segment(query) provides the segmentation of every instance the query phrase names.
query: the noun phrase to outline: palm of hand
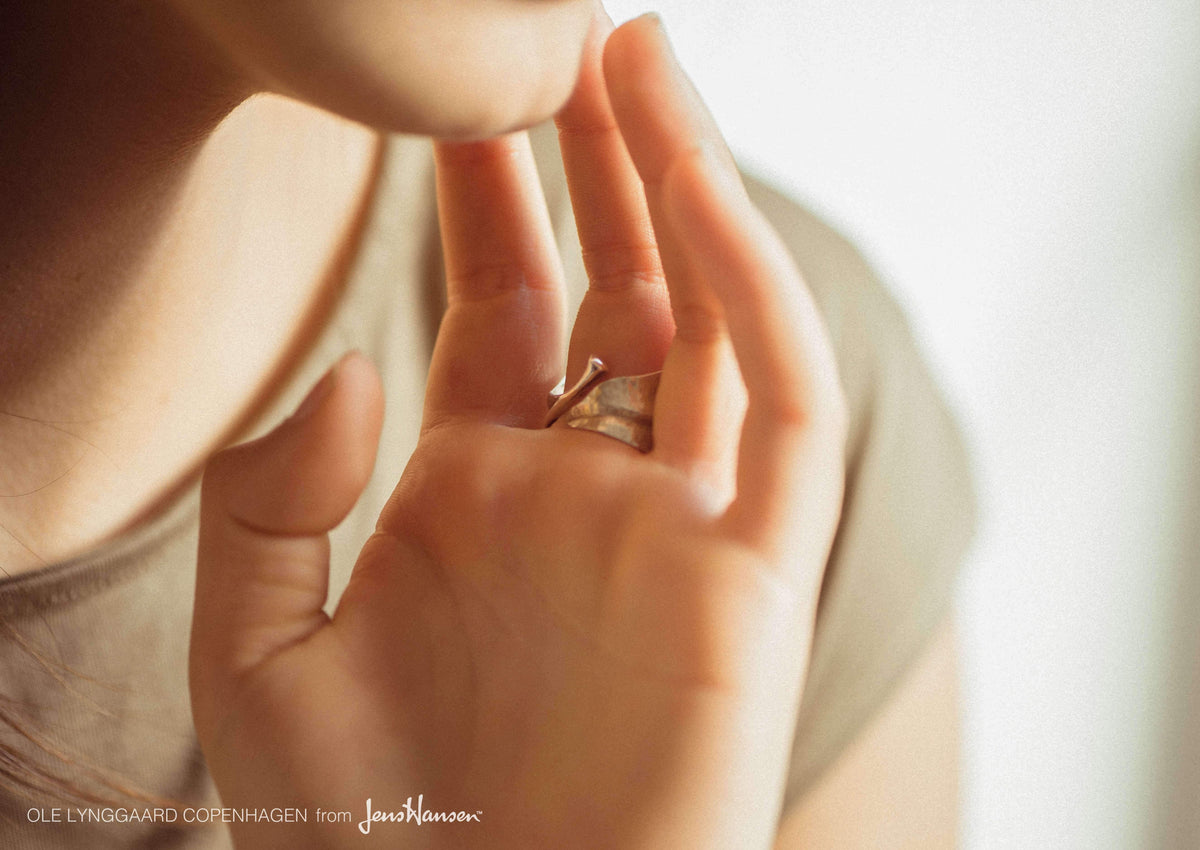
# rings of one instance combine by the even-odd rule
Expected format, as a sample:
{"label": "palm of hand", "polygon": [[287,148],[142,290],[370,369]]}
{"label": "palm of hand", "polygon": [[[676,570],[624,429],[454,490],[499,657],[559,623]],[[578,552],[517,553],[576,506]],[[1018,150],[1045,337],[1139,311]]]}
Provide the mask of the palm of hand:
{"label": "palm of hand", "polygon": [[[585,833],[600,846],[634,846],[649,824],[625,815],[653,796],[663,820],[702,783],[680,765],[710,766],[746,718],[738,713],[757,688],[789,689],[799,680],[801,614],[791,586],[753,551],[723,542],[711,532],[716,512],[701,499],[694,482],[604,437],[561,430],[527,431],[470,423],[428,431],[362,553],[330,626],[257,668],[240,691],[225,726],[232,729],[230,747],[244,753],[271,739],[274,752],[287,752],[292,797],[318,808],[350,807],[358,819],[369,797],[375,810],[397,810],[420,793],[427,809],[475,812],[489,829],[483,846],[498,846],[495,833],[520,836],[518,846],[569,846]],[[778,646],[765,680],[753,662],[765,648],[755,631],[797,636],[795,644]],[[469,846],[468,834],[458,825],[441,829],[451,846]],[[394,838],[395,825],[375,824],[373,835]]]}
{"label": "palm of hand", "polygon": [[[612,37],[620,56],[609,79],[617,126],[595,55],[585,62],[573,101],[559,117],[562,147],[591,283],[571,337],[571,362],[599,353],[619,375],[663,369],[654,412],[655,449],[646,455],[601,435],[540,426],[546,392],[561,373],[562,278],[527,143],[521,136],[437,148],[439,204],[450,300],[434,353],[419,446],[359,559],[333,619],[324,616],[329,531],[349,510],[369,475],[381,420],[378,380],[361,357],[339,363],[325,400],[260,442],[221,453],[206,471],[192,655],[193,707],[202,744],[225,802],[359,809],[395,810],[420,793],[434,809],[485,813],[485,822],[403,834],[410,845],[560,847],[670,847],[766,846],[772,834],[819,581],[840,506],[844,408],[822,324],[786,252],[745,196],[729,161],[704,147],[718,138],[648,22],[634,22]],[[234,835],[245,846],[294,846],[294,833],[240,827]],[[739,371],[747,399],[740,433],[730,434],[728,407]],[[316,826],[321,843],[360,846],[364,837],[341,826]],[[393,847],[401,834],[379,828],[369,837]]]}
{"label": "palm of hand", "polygon": [[[763,684],[748,681],[743,646],[756,646],[748,630],[802,622],[789,589],[750,553],[712,544],[708,516],[686,479],[605,439],[563,431],[532,432],[473,425],[434,431],[425,437],[380,522],[382,530],[367,543],[325,641],[314,642],[312,668],[339,670],[338,705],[353,706],[353,717],[338,716],[323,730],[305,730],[300,743],[324,740],[335,744],[321,761],[346,757],[344,726],[394,751],[392,781],[369,792],[378,805],[422,792],[428,805],[487,813],[490,822],[509,819],[553,846],[586,826],[587,835],[619,834],[631,795],[683,792],[648,775],[653,766],[696,757],[694,741],[719,740],[730,731],[743,690]],[[784,689],[797,680],[794,663],[776,658]],[[574,801],[559,822],[532,813],[556,810],[554,799]]]}

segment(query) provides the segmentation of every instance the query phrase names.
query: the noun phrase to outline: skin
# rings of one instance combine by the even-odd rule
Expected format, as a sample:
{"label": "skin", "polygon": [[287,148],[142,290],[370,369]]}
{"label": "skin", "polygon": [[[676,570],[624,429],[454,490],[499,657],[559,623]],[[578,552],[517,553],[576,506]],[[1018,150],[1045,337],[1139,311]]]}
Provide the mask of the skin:
{"label": "skin", "polygon": [[[197,476],[216,448],[231,443],[279,392],[335,297],[372,193],[378,136],[342,115],[383,127],[459,139],[484,138],[549,117],[572,89],[591,12],[589,3],[525,2],[347,4],[113,0],[105,2],[9,3],[0,39],[7,77],[0,91],[0,182],[22,210],[0,230],[6,282],[0,293],[0,510],[0,559],[13,572],[71,556],[148,518]],[[649,191],[644,209],[640,181],[613,178],[629,166],[613,139],[593,61],[561,121],[577,214],[594,241],[588,259],[592,287],[571,341],[570,375],[587,351],[605,351],[619,374],[657,369],[670,350],[678,372],[697,378],[658,424],[673,434],[656,461],[687,482],[674,493],[708,519],[727,507],[737,463],[738,422],[722,421],[712,410],[738,407],[741,389],[712,284],[693,273],[708,261],[682,238],[650,239],[648,216],[661,228],[670,216],[662,191]],[[853,748],[790,816],[780,841],[817,848],[835,832],[816,830],[853,810],[864,846],[904,846],[894,825],[917,810],[947,813],[952,834],[954,796],[938,778],[954,775],[944,747],[914,748],[911,731],[937,716],[953,719],[953,644],[947,640],[930,646],[938,674],[907,681],[862,746]],[[654,152],[674,157],[693,144],[698,101],[685,84],[639,89],[634,71],[612,77],[614,100],[641,128],[625,136],[652,188],[667,169]],[[519,153],[520,141],[509,139],[501,157],[444,147],[439,156],[442,175],[496,176],[493,200],[523,194],[529,168],[502,176],[495,164]],[[348,361],[326,403],[372,410],[372,392],[362,364]],[[304,426],[360,450],[370,436],[336,433],[349,418],[320,410]],[[448,207],[470,245],[470,197]],[[810,611],[800,599],[792,627],[807,628]],[[644,70],[634,49],[615,64]],[[702,133],[725,156],[718,136],[704,118]],[[554,370],[545,364],[533,380],[545,384]],[[723,216],[743,219],[736,197]],[[291,95],[324,107],[321,111],[272,93]],[[761,826],[767,807],[749,806]],[[262,252],[263,244],[287,245],[287,251]],[[428,469],[445,460],[431,449]],[[406,16],[380,27],[381,15]]]}
{"label": "skin", "polygon": [[[195,477],[215,449],[236,439],[282,387],[335,299],[370,200],[379,135],[340,116],[365,116],[381,126],[455,137],[487,136],[547,119],[569,95],[593,10],[588,0],[391,3],[360,9],[349,3],[170,3],[163,0],[57,0],[6,5],[0,45],[6,71],[0,98],[0,184],[21,210],[0,229],[4,282],[0,295],[0,508],[0,560],[11,575],[77,554],[149,518]],[[271,94],[285,90],[309,96],[327,112]],[[378,56],[420,58],[420,67],[394,68]],[[456,73],[428,74],[421,69],[435,61]],[[409,16],[389,24],[382,15]]]}
{"label": "skin", "polygon": [[[752,204],[710,118],[671,55],[655,19],[639,19],[614,32],[604,52],[604,78],[588,73],[560,121],[574,203],[594,210],[579,232],[598,285],[571,347],[620,358],[603,330],[647,305],[640,357],[652,361],[666,343],[652,452],[647,455],[599,435],[541,426],[545,395],[562,371],[563,283],[543,199],[529,190],[534,165],[523,135],[435,148],[450,303],[433,353],[421,440],[331,619],[324,614],[329,530],[346,514],[367,480],[380,425],[381,393],[369,363],[354,354],[337,366],[312,405],[267,437],[216,457],[205,472],[192,662],[193,709],[206,758],[227,805],[261,807],[284,803],[360,809],[366,797],[394,809],[416,788],[445,807],[487,812],[487,824],[432,829],[418,838],[378,824],[368,838],[383,847],[407,839],[426,846],[558,848],[586,838],[592,847],[767,847],[772,842],[820,581],[840,509],[846,413],[823,323],[786,250]],[[328,846],[361,846],[364,836],[343,826],[233,826],[242,847],[295,846],[298,831]],[[735,451],[725,437],[726,359],[733,351],[748,399]],[[499,225],[479,226],[496,205],[512,211]],[[654,112],[645,91],[666,93],[666,110]]]}
{"label": "skin", "polygon": [[579,63],[580,50],[592,20],[592,3],[585,0],[476,0],[472,2],[352,0],[332,3],[321,0],[166,0],[213,38],[246,76],[268,90],[280,92],[354,120],[384,129],[450,138],[480,138],[534,123],[555,111],[569,96]]}

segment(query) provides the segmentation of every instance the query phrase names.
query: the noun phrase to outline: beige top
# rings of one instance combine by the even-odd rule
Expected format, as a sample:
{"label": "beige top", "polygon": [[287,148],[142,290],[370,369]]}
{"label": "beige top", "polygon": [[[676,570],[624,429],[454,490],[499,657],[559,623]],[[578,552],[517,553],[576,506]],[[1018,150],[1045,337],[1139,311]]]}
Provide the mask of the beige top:
{"label": "beige top", "polygon": [[[854,249],[811,214],[752,180],[750,192],[787,241],[829,323],[851,412],[846,503],[820,601],[816,640],[798,722],[786,803],[795,802],[879,707],[947,611],[956,570],[971,530],[973,507],[965,458],[957,432],[916,351],[903,317]],[[186,682],[186,659],[198,519],[198,488],[192,485],[172,506],[145,525],[79,558],[0,582],[0,693],[30,728],[80,765],[134,788],[199,806],[218,805],[191,730]],[[430,151],[426,140],[401,137],[390,140],[379,191],[350,280],[331,320],[304,362],[255,427],[255,436],[281,421],[329,365],[348,348],[360,348],[376,362],[385,385],[387,413],[375,474],[358,506],[332,536],[334,600],[415,444],[427,367],[443,297]],[[93,821],[103,807],[0,794],[0,846],[14,850],[51,847],[228,847],[229,837],[223,826]],[[552,129],[535,132],[535,147],[576,305],[586,284]]]}

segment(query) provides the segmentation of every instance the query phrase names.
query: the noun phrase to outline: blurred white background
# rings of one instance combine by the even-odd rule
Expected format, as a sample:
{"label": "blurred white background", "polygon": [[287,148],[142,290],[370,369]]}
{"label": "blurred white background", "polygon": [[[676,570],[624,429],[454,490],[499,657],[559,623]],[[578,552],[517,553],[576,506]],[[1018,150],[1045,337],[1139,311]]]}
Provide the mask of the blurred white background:
{"label": "blurred white background", "polygon": [[[1171,663],[1191,519],[1183,491],[1194,474],[1195,391],[1200,373],[1200,4],[1193,0],[1005,0],[766,0],[757,4],[710,0],[610,0],[608,7],[618,22],[653,7],[661,12],[679,53],[746,166],[784,187],[855,239],[904,305],[968,436],[980,489],[982,521],[959,595],[965,733],[963,843],[966,848],[1137,848],[1161,846],[1174,753],[1170,720],[1182,698]],[[1200,834],[1169,845],[1200,847]]]}

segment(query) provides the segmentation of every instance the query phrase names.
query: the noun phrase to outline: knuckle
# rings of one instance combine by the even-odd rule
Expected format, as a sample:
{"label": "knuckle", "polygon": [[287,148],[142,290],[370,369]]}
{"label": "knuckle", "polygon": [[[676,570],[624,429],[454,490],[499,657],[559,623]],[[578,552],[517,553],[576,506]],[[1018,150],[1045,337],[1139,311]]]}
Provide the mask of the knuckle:
{"label": "knuckle", "polygon": [[488,140],[459,142],[448,141],[439,143],[437,150],[438,159],[442,165],[460,169],[471,168],[491,167],[517,159],[521,154],[519,147],[504,139],[492,139]]}
{"label": "knuckle", "polygon": [[849,427],[849,413],[843,390],[836,384],[830,387],[810,387],[798,382],[796,385],[782,388],[761,399],[759,403],[762,411],[777,426],[790,429],[826,434],[832,437],[845,437]]}
{"label": "knuckle", "polygon": [[718,312],[705,305],[697,303],[676,304],[673,312],[676,326],[675,335],[678,340],[689,343],[705,345],[714,344],[722,340],[726,335],[726,327],[724,317]]}
{"label": "knuckle", "polygon": [[575,142],[586,144],[601,144],[616,138],[620,138],[620,129],[614,118],[588,115],[586,118],[564,112],[559,115],[557,122],[557,131],[560,141]]}
{"label": "knuckle", "polygon": [[776,427],[792,430],[801,431],[808,430],[812,424],[814,418],[812,409],[806,399],[799,393],[779,393],[764,401],[765,413]]}
{"label": "knuckle", "polygon": [[665,282],[657,247],[651,242],[633,242],[589,246],[583,249],[582,258],[587,269],[591,287],[599,289],[623,289],[639,285],[665,286]]}
{"label": "knuckle", "polygon": [[504,475],[501,466],[502,458],[487,440],[469,439],[457,428],[448,424],[426,431],[380,517],[377,529],[397,534],[402,530],[409,532],[444,524],[450,517],[468,517],[481,520],[488,518],[502,494]]}
{"label": "knuckle", "polygon": [[449,304],[477,302],[528,290],[554,290],[554,284],[521,262],[505,262],[475,264],[457,271],[449,278]]}

